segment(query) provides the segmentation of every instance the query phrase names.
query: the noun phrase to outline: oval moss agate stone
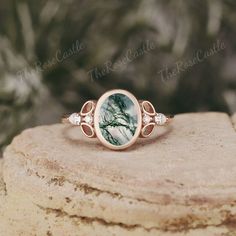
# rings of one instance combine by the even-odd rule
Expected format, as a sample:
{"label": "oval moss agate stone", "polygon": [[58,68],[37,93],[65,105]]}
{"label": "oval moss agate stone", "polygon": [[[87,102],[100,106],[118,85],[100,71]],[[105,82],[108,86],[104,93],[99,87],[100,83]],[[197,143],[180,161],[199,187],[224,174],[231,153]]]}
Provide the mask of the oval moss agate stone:
{"label": "oval moss agate stone", "polygon": [[106,98],[100,108],[99,115],[99,128],[103,137],[104,137],[106,141],[113,145],[118,146],[124,145],[128,143],[134,136],[138,125],[138,113],[134,103],[129,97],[123,94],[119,93],[115,93]]}

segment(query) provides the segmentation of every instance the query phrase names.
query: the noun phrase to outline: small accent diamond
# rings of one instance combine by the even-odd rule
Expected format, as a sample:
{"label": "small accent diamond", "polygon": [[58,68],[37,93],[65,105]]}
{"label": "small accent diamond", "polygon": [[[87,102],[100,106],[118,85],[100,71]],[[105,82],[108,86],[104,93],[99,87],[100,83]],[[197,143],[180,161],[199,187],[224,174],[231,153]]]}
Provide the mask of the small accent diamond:
{"label": "small accent diamond", "polygon": [[154,119],[155,119],[156,124],[160,125],[164,125],[167,121],[167,119],[165,115],[161,113],[157,113]]}
{"label": "small accent diamond", "polygon": [[84,119],[85,122],[89,124],[91,124],[93,121],[93,117],[90,115],[86,115]]}
{"label": "small accent diamond", "polygon": [[81,119],[80,115],[78,113],[74,113],[70,115],[68,119],[71,124],[76,125],[80,125]]}
{"label": "small accent diamond", "polygon": [[143,123],[146,124],[151,123],[149,122],[153,119],[149,116],[150,115],[144,114],[143,119]]}

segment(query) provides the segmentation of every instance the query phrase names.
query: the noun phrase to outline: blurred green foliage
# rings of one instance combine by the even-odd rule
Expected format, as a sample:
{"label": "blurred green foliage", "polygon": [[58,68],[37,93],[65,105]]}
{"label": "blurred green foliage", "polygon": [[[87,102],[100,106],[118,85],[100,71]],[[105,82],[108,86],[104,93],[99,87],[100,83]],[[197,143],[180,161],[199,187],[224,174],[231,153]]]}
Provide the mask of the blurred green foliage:
{"label": "blurred green foliage", "polygon": [[[58,1],[54,0],[32,1],[11,0],[1,2],[0,7],[0,126],[1,130],[0,145],[2,147],[9,143],[13,136],[27,126],[57,122],[61,112],[78,110],[83,102],[88,99],[98,98],[106,90],[114,88],[122,88],[131,91],[138,97],[147,99],[153,102],[159,112],[174,113],[204,111],[221,111],[232,113],[236,111],[236,26],[236,2],[232,0],[131,0],[127,1],[123,0],[100,1],[92,0],[68,0]],[[216,44],[223,45],[220,49],[216,51]],[[208,54],[204,59],[203,54]]]}

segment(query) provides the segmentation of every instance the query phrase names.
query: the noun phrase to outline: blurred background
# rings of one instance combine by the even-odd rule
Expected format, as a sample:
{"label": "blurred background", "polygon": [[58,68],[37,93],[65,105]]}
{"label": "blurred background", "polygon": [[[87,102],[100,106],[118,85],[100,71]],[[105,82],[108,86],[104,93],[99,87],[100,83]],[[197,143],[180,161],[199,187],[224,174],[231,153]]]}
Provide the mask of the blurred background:
{"label": "blurred background", "polygon": [[117,88],[127,89],[138,97],[152,101],[158,111],[168,113],[178,113],[204,111],[221,111],[230,114],[236,112],[236,0],[112,0],[108,1],[102,0],[65,0],[59,1],[53,0],[31,1],[11,0],[7,1],[1,0],[0,9],[0,151],[10,142],[14,135],[28,127],[59,122],[61,114],[80,110],[81,105],[88,99],[96,99],[108,89]]}

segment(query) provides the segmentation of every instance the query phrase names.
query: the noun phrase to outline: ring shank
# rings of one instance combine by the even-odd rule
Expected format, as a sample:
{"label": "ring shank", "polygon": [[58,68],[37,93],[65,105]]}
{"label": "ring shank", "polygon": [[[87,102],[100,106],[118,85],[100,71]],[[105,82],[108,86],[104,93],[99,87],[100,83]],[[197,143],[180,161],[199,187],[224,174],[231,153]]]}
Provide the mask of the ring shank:
{"label": "ring shank", "polygon": [[166,125],[167,124],[168,124],[172,122],[173,122],[174,116],[175,115],[170,115],[165,117],[167,117]]}
{"label": "ring shank", "polygon": [[69,120],[67,120],[69,119],[64,117],[61,119],[61,123],[66,124],[70,124]]}

